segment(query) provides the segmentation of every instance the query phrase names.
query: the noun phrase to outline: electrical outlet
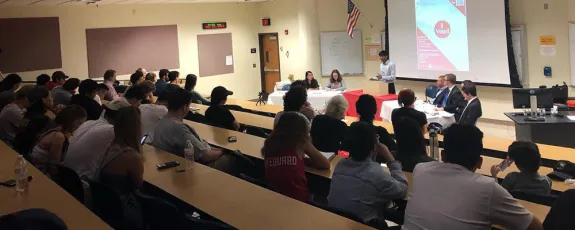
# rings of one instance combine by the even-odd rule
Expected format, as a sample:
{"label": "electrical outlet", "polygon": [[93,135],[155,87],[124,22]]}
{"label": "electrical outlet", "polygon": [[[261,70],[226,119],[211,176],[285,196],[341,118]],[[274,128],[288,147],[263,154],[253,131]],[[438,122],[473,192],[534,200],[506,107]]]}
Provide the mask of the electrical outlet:
{"label": "electrical outlet", "polygon": [[254,62],[253,67],[254,68],[256,68],[256,64]]}

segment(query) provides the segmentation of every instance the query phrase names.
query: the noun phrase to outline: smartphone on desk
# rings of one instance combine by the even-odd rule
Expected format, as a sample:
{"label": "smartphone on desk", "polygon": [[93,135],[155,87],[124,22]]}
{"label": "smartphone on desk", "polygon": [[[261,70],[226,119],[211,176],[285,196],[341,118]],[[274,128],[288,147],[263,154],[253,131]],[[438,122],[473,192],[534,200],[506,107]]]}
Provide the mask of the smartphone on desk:
{"label": "smartphone on desk", "polygon": [[158,170],[162,170],[171,168],[179,166],[181,164],[177,161],[169,161],[171,162],[161,163],[163,164],[158,164],[157,167]]}

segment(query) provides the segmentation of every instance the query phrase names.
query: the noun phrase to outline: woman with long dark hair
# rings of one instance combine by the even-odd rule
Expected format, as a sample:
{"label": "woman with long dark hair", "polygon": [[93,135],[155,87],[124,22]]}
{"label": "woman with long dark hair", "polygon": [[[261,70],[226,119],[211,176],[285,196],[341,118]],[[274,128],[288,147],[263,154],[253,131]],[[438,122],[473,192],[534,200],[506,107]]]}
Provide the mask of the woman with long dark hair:
{"label": "woman with long dark hair", "polygon": [[431,161],[435,160],[427,155],[427,146],[425,142],[425,138],[418,123],[409,117],[401,117],[396,122],[394,130],[395,130],[395,137],[397,144],[397,160],[401,162],[404,170],[411,172],[418,163]]}
{"label": "woman with long dark hair", "polygon": [[186,76],[186,80],[185,84],[184,89],[192,93],[192,103],[200,104],[209,105],[211,102],[196,91],[195,92],[195,87],[197,83],[197,76],[193,74],[189,74]]}
{"label": "woman with long dark hair", "polygon": [[345,91],[347,88],[347,86],[340,73],[337,69],[334,69],[331,74],[330,80],[326,88],[330,90],[341,91]]}
{"label": "woman with long dark hair", "polygon": [[[362,121],[372,125],[376,115],[377,111],[377,104],[375,99],[373,96],[366,94],[361,95],[356,103],[356,111],[359,116],[359,121]],[[390,151],[393,151],[397,149],[396,143],[395,142],[387,130],[383,127],[379,126],[375,126],[376,132],[379,137],[379,142],[387,146]]]}
{"label": "woman with long dark hair", "polygon": [[393,110],[391,118],[393,126],[394,126],[394,130],[397,130],[396,125],[399,119],[403,117],[408,117],[415,121],[420,127],[423,133],[425,133],[427,128],[427,119],[426,114],[415,109],[414,104],[416,100],[415,93],[410,89],[404,89],[399,92],[398,98],[398,102],[401,107]]}
{"label": "woman with long dark hair", "polygon": [[318,90],[319,88],[319,84],[315,78],[314,77],[313,73],[310,71],[306,71],[305,75],[305,79],[304,81],[306,89],[311,90]]}
{"label": "woman with long dark hair", "polygon": [[309,134],[306,118],[296,112],[285,112],[280,118],[278,123],[271,134],[267,138],[262,149],[262,153],[264,160],[267,182],[277,191],[285,195],[304,202],[308,201],[310,197],[307,181],[305,174],[304,155],[310,156],[308,162],[313,167],[320,169],[328,169],[330,165],[329,161],[312,145]]}
{"label": "woman with long dark hair", "polygon": [[52,122],[51,118],[45,115],[47,111],[53,107],[53,99],[50,91],[45,87],[41,86],[37,86],[28,93],[29,106],[23,118],[24,130],[15,137],[14,144],[14,148],[21,154],[27,156],[39,134],[44,133],[46,126]]}

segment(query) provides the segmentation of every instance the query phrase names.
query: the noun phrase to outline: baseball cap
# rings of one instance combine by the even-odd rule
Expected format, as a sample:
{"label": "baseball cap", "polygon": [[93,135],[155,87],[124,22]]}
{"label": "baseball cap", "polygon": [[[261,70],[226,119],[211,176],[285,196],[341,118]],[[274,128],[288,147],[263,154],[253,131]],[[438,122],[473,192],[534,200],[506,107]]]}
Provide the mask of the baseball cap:
{"label": "baseball cap", "polygon": [[228,91],[225,87],[221,86],[218,86],[214,88],[211,93],[211,100],[212,104],[218,104],[222,101],[228,98],[226,96],[233,95],[233,93],[232,91]]}
{"label": "baseball cap", "polygon": [[117,111],[122,108],[132,106],[123,98],[119,98],[121,99],[114,100],[104,105],[108,110]]}

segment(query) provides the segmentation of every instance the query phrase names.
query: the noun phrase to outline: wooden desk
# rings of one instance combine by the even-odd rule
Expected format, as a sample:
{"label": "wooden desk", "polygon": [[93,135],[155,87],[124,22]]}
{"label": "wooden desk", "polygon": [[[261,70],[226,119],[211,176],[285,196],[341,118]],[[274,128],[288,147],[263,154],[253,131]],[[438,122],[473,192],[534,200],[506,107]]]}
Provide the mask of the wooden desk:
{"label": "wooden desk", "polygon": [[175,155],[167,153],[146,144],[144,148],[144,180],[216,218],[239,229],[372,229],[367,226],[339,216],[296,200],[292,199],[200,164],[195,164],[193,169],[178,173],[171,169],[159,172],[156,168],[156,164],[174,160],[184,163],[184,159]]}
{"label": "wooden desk", "polygon": [[[251,126],[258,127],[270,130],[273,130],[274,126],[274,117],[263,116],[251,113],[232,110],[230,110],[238,122],[238,123]],[[200,104],[191,104],[192,108],[193,107],[201,109],[197,112],[205,116],[205,112],[209,106],[204,105]]]}
{"label": "wooden desk", "polygon": [[[34,208],[42,208],[52,212],[58,216],[65,222],[69,229],[92,229],[96,230],[113,229],[100,219],[88,209],[51,180],[45,176],[33,166],[29,164],[28,171],[28,175],[35,177],[30,183],[28,190],[24,193],[17,193],[14,188],[0,187],[0,215],[3,215],[22,210]],[[17,157],[17,153],[0,141],[0,181],[5,181],[13,178],[13,165]]]}

